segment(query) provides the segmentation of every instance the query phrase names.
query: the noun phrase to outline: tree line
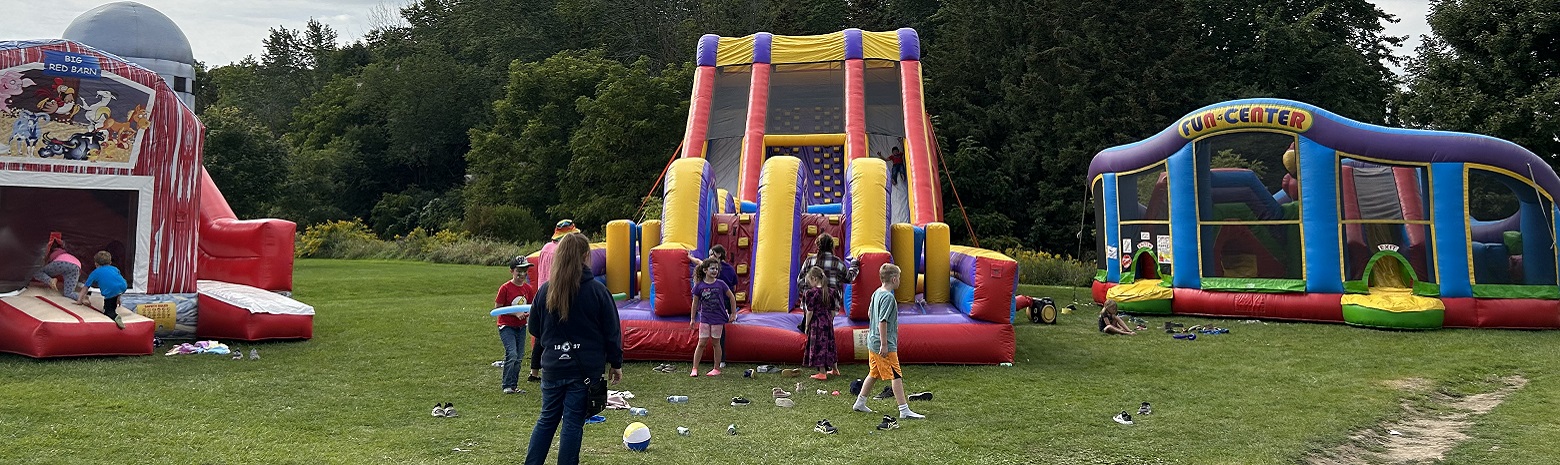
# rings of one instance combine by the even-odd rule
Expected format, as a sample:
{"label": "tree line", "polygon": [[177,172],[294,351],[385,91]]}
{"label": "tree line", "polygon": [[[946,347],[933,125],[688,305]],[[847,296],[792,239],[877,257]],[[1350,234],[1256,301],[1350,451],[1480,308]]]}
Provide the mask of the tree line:
{"label": "tree line", "polygon": [[[1084,174],[1091,157],[1101,149],[1146,138],[1195,108],[1233,98],[1272,97],[1300,100],[1370,123],[1482,133],[1514,141],[1552,161],[1560,148],[1560,39],[1560,0],[1434,0],[1429,18],[1433,32],[1416,51],[1400,51],[1403,38],[1385,35],[1382,23],[1396,20],[1366,0],[1109,0],[1092,2],[935,0],[669,0],[636,3],[592,0],[420,0],[382,16],[368,33],[343,45],[335,29],[314,19],[300,29],[272,28],[263,55],[212,68],[198,65],[197,110],[209,130],[205,163],[241,217],[275,216],[307,224],[360,217],[381,237],[406,234],[415,228],[464,231],[507,241],[543,237],[556,218],[570,217],[591,231],[617,218],[637,218],[638,207],[682,138],[692,81],[694,45],[703,33],[738,36],[764,31],[787,35],[825,34],[849,27],[878,31],[910,26],[921,32],[927,101],[943,162],[947,218],[959,242],[968,241],[965,216],[983,245],[1077,253],[1080,227],[1091,224]],[[967,212],[955,211],[954,188]]]}

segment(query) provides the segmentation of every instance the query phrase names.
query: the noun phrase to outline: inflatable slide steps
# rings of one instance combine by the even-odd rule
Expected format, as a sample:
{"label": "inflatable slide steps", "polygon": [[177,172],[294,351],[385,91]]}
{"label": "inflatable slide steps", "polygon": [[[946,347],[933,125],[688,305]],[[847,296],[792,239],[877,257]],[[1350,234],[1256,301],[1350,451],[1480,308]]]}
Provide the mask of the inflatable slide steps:
{"label": "inflatable slide steps", "polygon": [[199,310],[196,331],[197,337],[204,339],[228,339],[248,341],[279,339],[311,339],[314,311],[313,307],[279,294],[250,286],[219,281],[199,280],[197,284]]}
{"label": "inflatable slide steps", "polygon": [[156,322],[122,307],[117,310],[126,328],[120,330],[111,319],[96,309],[102,306],[101,297],[93,296],[90,300],[95,307],[89,308],[78,304],[47,288],[34,286],[15,296],[0,298],[0,351],[38,358],[119,355],[149,355],[153,353],[153,336]]}
{"label": "inflatable slide steps", "polygon": [[[952,305],[935,304],[922,307],[911,304],[900,304],[899,356],[902,363],[977,364],[1011,363],[1016,344],[1013,326],[976,320],[958,312]],[[801,313],[762,312],[740,314],[737,322],[725,326],[724,355],[728,361],[746,362],[801,363],[805,336],[796,328],[804,320]],[[619,311],[622,327],[625,358],[633,360],[680,360],[689,358],[697,344],[695,332],[690,328],[688,316],[660,317],[654,315],[645,301],[631,300],[621,303]],[[868,327],[865,321],[853,321],[842,315],[834,320],[836,348],[843,363],[866,362],[865,340]],[[971,340],[988,341],[983,344],[968,344]]]}

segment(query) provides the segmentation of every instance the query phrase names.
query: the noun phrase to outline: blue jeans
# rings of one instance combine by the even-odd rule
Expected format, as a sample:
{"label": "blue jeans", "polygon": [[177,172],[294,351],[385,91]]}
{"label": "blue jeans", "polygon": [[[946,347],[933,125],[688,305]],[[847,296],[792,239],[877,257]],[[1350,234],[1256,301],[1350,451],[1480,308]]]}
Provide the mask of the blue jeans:
{"label": "blue jeans", "polygon": [[[571,379],[553,380],[543,379],[542,384],[542,403],[540,415],[532,432],[525,461],[525,465],[541,465],[545,462],[555,433],[559,435],[559,451],[558,464],[564,465],[578,464],[583,436],[583,426],[586,419],[584,413],[587,406],[588,388],[583,379]],[[560,420],[562,424],[562,432],[558,432]]]}
{"label": "blue jeans", "polygon": [[502,375],[501,388],[517,388],[521,368],[528,363],[525,359],[525,344],[527,332],[525,327],[504,326],[498,330],[505,352],[503,371]]}

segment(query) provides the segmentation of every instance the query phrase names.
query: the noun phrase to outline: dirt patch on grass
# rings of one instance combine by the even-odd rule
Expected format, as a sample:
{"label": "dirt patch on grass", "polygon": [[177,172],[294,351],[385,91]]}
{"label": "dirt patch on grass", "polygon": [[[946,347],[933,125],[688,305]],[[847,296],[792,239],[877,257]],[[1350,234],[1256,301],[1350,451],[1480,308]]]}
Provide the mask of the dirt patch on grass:
{"label": "dirt patch on grass", "polygon": [[[1313,465],[1334,465],[1368,463],[1421,463],[1438,461],[1457,444],[1469,438],[1463,431],[1472,425],[1476,418],[1491,411],[1513,393],[1525,386],[1529,380],[1521,376],[1510,376],[1502,379],[1502,386],[1494,391],[1459,397],[1444,393],[1433,393],[1427,403],[1417,404],[1403,402],[1405,416],[1400,420],[1355,432],[1346,443],[1333,449],[1317,452],[1305,458],[1302,463]],[[1385,382],[1391,387],[1408,391],[1419,391],[1429,387],[1429,382],[1418,377]]]}

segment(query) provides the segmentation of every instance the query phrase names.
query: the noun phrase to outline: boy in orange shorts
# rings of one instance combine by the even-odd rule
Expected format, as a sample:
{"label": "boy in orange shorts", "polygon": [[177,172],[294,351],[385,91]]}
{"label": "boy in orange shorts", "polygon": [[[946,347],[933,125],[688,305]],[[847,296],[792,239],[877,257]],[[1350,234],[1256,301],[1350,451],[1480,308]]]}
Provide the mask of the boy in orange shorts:
{"label": "boy in orange shorts", "polygon": [[[898,308],[894,292],[900,284],[900,267],[889,263],[883,265],[880,270],[881,287],[873,293],[869,311],[870,323],[867,342],[869,351],[869,374],[864,381],[852,408],[856,411],[872,413],[866,404],[867,398],[876,380],[889,380],[898,406],[899,418],[921,419],[926,417],[909,409],[904,389],[897,353]],[[885,423],[894,423],[891,418],[886,418]],[[885,429],[881,424],[880,429]]]}

